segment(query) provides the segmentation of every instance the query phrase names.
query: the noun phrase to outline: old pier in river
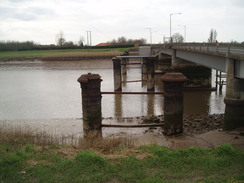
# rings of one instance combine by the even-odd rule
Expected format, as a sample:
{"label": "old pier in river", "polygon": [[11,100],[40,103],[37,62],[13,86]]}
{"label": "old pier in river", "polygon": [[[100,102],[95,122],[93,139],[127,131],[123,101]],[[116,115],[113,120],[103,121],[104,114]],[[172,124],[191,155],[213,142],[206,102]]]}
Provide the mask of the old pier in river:
{"label": "old pier in river", "polygon": [[[225,99],[226,108],[225,113],[225,129],[228,130],[244,126],[244,114],[240,111],[244,111],[243,98],[244,79],[243,74],[244,61],[242,56],[223,56],[222,52],[210,52],[208,47],[206,51],[200,46],[200,50],[183,47],[165,47],[156,54],[153,54],[151,47],[140,47],[139,56],[135,56],[123,55],[112,58],[114,75],[114,92],[100,91],[100,82],[102,81],[99,75],[89,73],[81,76],[78,80],[80,83],[82,90],[82,104],[84,123],[84,130],[85,134],[90,131],[97,131],[99,135],[103,126],[101,118],[101,94],[116,94],[120,95],[125,94],[161,94],[164,99],[164,119],[163,132],[167,135],[175,135],[183,132],[183,85],[185,89],[204,90],[211,90],[216,89],[211,87],[211,68],[216,68],[222,71],[223,64],[226,64],[227,80],[227,91]],[[147,88],[147,92],[139,92],[135,91],[131,92],[123,92],[123,75],[127,75],[126,68],[127,66],[136,64],[141,65],[141,78],[140,82],[146,83]],[[163,92],[154,92],[155,86],[155,69],[158,74],[159,69],[162,74],[161,79],[164,87]],[[130,62],[130,59],[137,59],[137,62]],[[235,71],[236,63],[239,64],[239,68]],[[126,81],[129,82],[139,82],[137,81]],[[87,110],[88,105],[91,109]],[[214,61],[218,63],[211,63]]]}

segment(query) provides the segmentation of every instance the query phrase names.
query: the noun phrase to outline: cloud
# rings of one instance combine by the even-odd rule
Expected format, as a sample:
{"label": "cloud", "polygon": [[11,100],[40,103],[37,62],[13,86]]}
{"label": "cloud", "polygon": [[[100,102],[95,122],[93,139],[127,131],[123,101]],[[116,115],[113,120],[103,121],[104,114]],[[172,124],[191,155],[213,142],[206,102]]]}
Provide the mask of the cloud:
{"label": "cloud", "polygon": [[[22,40],[27,35],[26,39],[45,37],[45,42],[53,42],[53,36],[62,29],[68,40],[76,41],[81,36],[86,37],[86,31],[91,29],[94,43],[105,42],[121,36],[134,39],[143,37],[148,39],[150,33],[144,28],[149,27],[152,29],[153,39],[156,43],[163,40],[163,36],[169,36],[169,18],[171,13],[181,12],[183,15],[174,15],[172,18],[172,33],[178,32],[183,35],[185,30],[177,25],[186,25],[187,29],[187,41],[206,41],[208,37],[211,28],[215,28],[224,41],[228,41],[232,39],[242,42],[244,38],[241,30],[244,29],[242,22],[244,21],[244,0],[206,0],[202,1],[198,0],[139,0],[44,0],[0,0],[0,24],[6,26],[1,31],[4,36],[0,39],[9,39],[13,34],[17,40],[19,36]],[[8,26],[11,25],[13,29]]]}
{"label": "cloud", "polygon": [[27,1],[29,0],[8,0],[9,2],[18,3],[22,3]]}
{"label": "cloud", "polygon": [[30,21],[37,20],[39,17],[44,16],[51,16],[55,15],[55,12],[52,10],[48,8],[36,7],[18,8],[6,7],[0,7],[0,19],[4,21],[11,20],[9,19],[14,20]]}

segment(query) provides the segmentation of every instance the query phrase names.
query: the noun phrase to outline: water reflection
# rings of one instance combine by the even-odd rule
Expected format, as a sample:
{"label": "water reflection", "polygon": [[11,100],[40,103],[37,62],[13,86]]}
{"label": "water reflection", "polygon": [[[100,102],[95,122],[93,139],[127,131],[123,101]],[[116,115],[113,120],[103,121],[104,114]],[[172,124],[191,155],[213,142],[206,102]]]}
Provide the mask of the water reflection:
{"label": "water reflection", "polygon": [[[101,88],[102,91],[113,91],[113,73],[111,60],[65,61],[44,62],[37,60],[33,62],[23,61],[0,62],[0,120],[11,119],[39,119],[62,118],[78,118],[82,117],[81,102],[81,90],[79,84],[76,80],[81,74],[85,74],[89,72],[100,74],[102,79]],[[163,113],[163,96],[159,95],[103,95],[102,100],[102,113],[103,117],[129,117],[155,114],[159,115]],[[189,114],[212,113],[224,113],[224,104],[223,100],[225,93],[224,89],[222,94],[214,92],[184,92],[184,103],[185,113]],[[141,68],[137,66],[127,68],[127,75],[123,75],[123,81],[142,80]],[[123,82],[123,91],[147,91],[146,85],[142,86],[142,82]],[[160,80],[160,75],[156,75],[155,79],[156,83],[155,91],[162,91],[162,84]]]}
{"label": "water reflection", "polygon": [[184,92],[184,112],[188,114],[194,114],[209,113],[209,98],[211,94],[211,92],[209,91],[186,91],[188,92]]}

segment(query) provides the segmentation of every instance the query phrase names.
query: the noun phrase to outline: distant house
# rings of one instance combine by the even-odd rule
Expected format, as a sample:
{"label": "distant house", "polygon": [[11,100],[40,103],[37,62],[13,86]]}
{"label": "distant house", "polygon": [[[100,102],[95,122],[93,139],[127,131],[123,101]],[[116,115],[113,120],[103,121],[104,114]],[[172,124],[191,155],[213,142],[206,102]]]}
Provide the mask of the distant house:
{"label": "distant house", "polygon": [[100,43],[95,46],[108,46],[110,44],[108,43]]}

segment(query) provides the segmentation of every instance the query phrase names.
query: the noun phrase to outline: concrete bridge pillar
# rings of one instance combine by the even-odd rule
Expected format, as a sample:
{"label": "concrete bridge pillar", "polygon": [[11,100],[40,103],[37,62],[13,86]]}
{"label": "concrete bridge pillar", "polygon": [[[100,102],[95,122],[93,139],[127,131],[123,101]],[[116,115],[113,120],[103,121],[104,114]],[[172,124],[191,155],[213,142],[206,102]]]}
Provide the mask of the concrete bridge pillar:
{"label": "concrete bridge pillar", "polygon": [[122,79],[121,74],[121,60],[115,57],[113,59],[112,57],[113,65],[114,81],[114,91],[122,91],[122,86],[121,82],[122,84],[121,79]]}
{"label": "concrete bridge pillar", "polygon": [[234,76],[235,66],[235,60],[228,58],[227,59],[227,74],[226,83],[227,81],[226,88],[226,95],[224,101],[226,105],[224,119],[224,126],[225,130],[232,130],[236,128],[243,127],[244,127],[244,79],[237,78]]}

